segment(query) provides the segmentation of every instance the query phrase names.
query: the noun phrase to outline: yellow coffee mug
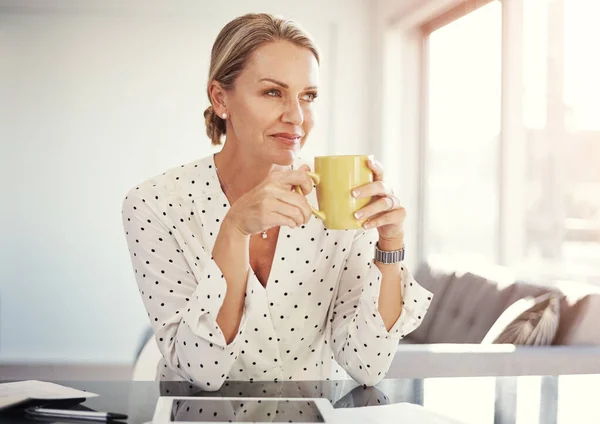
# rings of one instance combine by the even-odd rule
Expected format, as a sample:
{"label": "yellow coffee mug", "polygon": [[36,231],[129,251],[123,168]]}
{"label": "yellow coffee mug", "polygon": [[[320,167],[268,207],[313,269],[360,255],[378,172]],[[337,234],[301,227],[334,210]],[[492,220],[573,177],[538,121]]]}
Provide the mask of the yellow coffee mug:
{"label": "yellow coffee mug", "polygon": [[[340,156],[320,156],[314,158],[314,172],[307,173],[316,185],[316,191],[319,210],[311,205],[313,214],[323,221],[326,228],[331,229],[354,229],[361,228],[365,220],[358,220],[354,217],[354,213],[371,202],[371,197],[357,199],[352,196],[351,191],[355,188],[365,185],[373,181],[373,174],[366,162],[374,157],[371,155],[342,155]],[[300,187],[296,187],[296,191],[302,195]]]}

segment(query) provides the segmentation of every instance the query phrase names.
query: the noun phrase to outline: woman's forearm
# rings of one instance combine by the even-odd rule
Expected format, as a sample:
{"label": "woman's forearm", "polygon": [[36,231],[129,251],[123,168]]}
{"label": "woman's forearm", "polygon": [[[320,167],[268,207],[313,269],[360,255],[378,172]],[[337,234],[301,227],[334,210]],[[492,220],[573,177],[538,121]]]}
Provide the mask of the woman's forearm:
{"label": "woman's forearm", "polygon": [[[382,278],[379,297],[379,303],[378,310],[382,318],[388,332],[394,324],[399,318],[402,311],[401,268],[402,264],[385,264],[375,261],[375,265],[379,268],[382,274]],[[393,240],[379,239],[378,244],[379,249],[386,251],[398,250],[402,248],[403,244],[403,239]]]}
{"label": "woman's forearm", "polygon": [[243,313],[248,273],[250,268],[249,255],[249,236],[241,234],[226,216],[222,224],[212,252],[213,259],[222,272],[227,284],[227,291],[222,306],[217,315],[216,320],[228,344],[232,342],[237,334]]}

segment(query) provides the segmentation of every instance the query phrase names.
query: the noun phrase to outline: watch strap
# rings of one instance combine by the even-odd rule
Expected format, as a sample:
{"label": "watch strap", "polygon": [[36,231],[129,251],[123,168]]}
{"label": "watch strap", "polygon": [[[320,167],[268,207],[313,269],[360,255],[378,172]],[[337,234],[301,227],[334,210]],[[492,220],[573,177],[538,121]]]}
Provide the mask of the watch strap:
{"label": "watch strap", "polygon": [[388,251],[383,251],[378,248],[378,243],[376,243],[375,248],[375,255],[374,259],[379,262],[385,264],[394,264],[402,262],[404,259],[405,254],[405,250],[404,245],[400,250]]}

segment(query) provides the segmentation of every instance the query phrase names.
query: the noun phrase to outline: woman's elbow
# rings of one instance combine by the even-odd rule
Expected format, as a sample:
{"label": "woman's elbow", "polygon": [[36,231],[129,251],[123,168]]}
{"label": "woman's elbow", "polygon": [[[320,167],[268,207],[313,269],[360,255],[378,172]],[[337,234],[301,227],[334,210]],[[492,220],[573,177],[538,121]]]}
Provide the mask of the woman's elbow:
{"label": "woman's elbow", "polygon": [[362,375],[360,379],[356,380],[357,382],[358,383],[364,386],[369,387],[377,385],[378,383],[382,381],[384,377],[383,375],[379,376],[375,375],[376,376],[370,375]]}
{"label": "woman's elbow", "polygon": [[374,386],[383,380],[385,376],[385,373],[381,372],[374,374],[367,372],[366,373],[363,367],[363,370],[358,372],[347,372],[358,384],[369,387]]}
{"label": "woman's elbow", "polygon": [[225,374],[219,375],[190,375],[182,376],[183,378],[196,387],[197,387],[203,391],[212,392],[220,390],[224,383],[226,379]]}

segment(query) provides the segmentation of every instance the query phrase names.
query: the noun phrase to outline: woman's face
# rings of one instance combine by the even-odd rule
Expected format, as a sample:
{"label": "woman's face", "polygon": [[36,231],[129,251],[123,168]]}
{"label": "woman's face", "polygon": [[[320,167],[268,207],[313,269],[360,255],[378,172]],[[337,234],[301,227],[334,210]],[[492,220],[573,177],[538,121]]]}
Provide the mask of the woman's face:
{"label": "woman's face", "polygon": [[261,160],[284,166],[292,163],[293,158],[302,148],[315,122],[314,101],[317,95],[318,75],[318,63],[311,51],[286,41],[278,41],[263,45],[255,50],[247,64],[236,80],[232,89],[225,93],[225,104],[229,114],[227,134],[232,130],[240,148],[247,154],[260,156]]}

